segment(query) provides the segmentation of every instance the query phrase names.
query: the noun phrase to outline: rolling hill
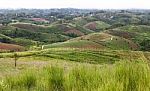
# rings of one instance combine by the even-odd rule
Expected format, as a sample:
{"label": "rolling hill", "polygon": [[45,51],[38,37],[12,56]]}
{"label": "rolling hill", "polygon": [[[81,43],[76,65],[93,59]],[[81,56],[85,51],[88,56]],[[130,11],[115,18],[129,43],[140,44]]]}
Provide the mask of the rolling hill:
{"label": "rolling hill", "polygon": [[101,49],[105,49],[120,50],[138,50],[138,45],[137,45],[133,42],[130,40],[123,38],[119,38],[121,37],[111,35],[106,33],[94,33],[80,37],[69,40],[66,42],[60,43],[56,43],[51,45],[47,45],[43,47],[45,48],[49,48],[62,47],[77,48],[88,48]]}
{"label": "rolling hill", "polygon": [[93,21],[95,22],[86,23],[88,24],[84,25],[84,27],[97,32],[104,30],[110,27],[110,25],[104,22],[100,21]]}
{"label": "rolling hill", "polygon": [[149,41],[150,39],[150,26],[144,25],[129,25],[125,26],[113,29],[106,31],[106,33],[110,33],[109,34],[125,38],[130,40],[134,42],[139,45],[140,48],[141,46],[141,50],[150,51],[150,47],[148,47],[150,43]]}
{"label": "rolling hill", "polygon": [[48,26],[32,24],[28,23],[23,23],[20,22],[16,23],[12,23],[6,26],[1,26],[0,29],[0,34],[1,32],[0,38],[0,42],[4,43],[15,44],[22,46],[27,47],[37,46],[43,44],[49,44],[59,42],[63,42],[72,38],[74,38],[80,36],[82,36],[93,32],[95,31],[92,31],[83,27],[75,25],[70,23],[66,23],[62,24],[58,23],[52,24]]}
{"label": "rolling hill", "polygon": [[34,9],[30,10],[22,9],[20,10],[6,10],[0,11],[0,71],[0,91],[149,91],[150,87],[150,21],[150,10],[97,10],[63,9],[54,9],[38,10]]}
{"label": "rolling hill", "polygon": [[[133,15],[133,17],[130,13],[122,14],[124,13],[119,13],[117,14],[108,15],[103,14],[101,15],[97,14],[94,16],[82,16],[76,17],[71,20],[59,19],[56,21],[48,25],[39,25],[28,23],[19,22],[15,23],[10,23],[9,25],[5,26],[0,26],[0,33],[1,33],[0,37],[0,41],[4,43],[15,44],[26,47],[38,46],[43,45],[51,44],[55,46],[59,47],[59,44],[62,47],[71,47],[80,48],[80,46],[83,48],[98,48],[107,49],[118,50],[116,49],[123,50],[140,50],[149,51],[150,40],[149,35],[150,37],[150,33],[149,31],[150,27],[147,25],[137,25],[139,22],[140,16],[136,15]],[[63,43],[58,43],[57,45],[57,42],[65,42]],[[107,20],[105,22],[103,19]],[[111,23],[111,21],[113,22],[115,23]],[[107,21],[110,21],[110,23],[108,22]],[[56,43],[54,44],[51,43]]]}
{"label": "rolling hill", "polygon": [[[52,29],[51,27],[49,30],[49,28],[41,26],[34,25],[30,24],[26,24],[20,23],[21,24],[16,23],[18,24],[13,24],[6,26],[2,27],[0,31],[1,35],[1,42],[8,43],[14,43],[15,45],[15,40],[16,38],[18,42],[18,39],[28,41],[26,40],[30,40],[27,42],[32,41],[33,41],[41,43],[53,43],[68,40],[66,39],[70,39],[68,38],[70,37],[65,34],[61,33],[57,33],[57,31],[56,31],[49,33],[50,29],[53,30]],[[23,44],[21,43],[16,43],[19,44]]]}

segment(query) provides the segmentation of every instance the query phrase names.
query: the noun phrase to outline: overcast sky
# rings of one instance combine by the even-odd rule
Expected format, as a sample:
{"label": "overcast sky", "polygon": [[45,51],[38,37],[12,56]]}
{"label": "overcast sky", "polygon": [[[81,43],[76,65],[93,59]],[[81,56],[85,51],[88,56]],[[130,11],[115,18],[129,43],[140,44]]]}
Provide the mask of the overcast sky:
{"label": "overcast sky", "polygon": [[38,8],[43,9],[48,8],[46,9],[53,8],[80,8],[85,9],[83,8],[99,9],[130,9],[132,8],[137,9],[135,8],[142,9],[150,9],[150,0],[0,0],[0,8]]}

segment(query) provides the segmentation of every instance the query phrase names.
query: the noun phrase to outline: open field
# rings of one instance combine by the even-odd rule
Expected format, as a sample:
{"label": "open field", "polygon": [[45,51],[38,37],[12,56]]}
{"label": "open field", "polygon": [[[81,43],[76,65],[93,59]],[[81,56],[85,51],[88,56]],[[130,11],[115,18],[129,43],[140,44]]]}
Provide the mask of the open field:
{"label": "open field", "polygon": [[[122,60],[114,62],[116,63],[103,64],[103,65],[98,63],[96,64],[85,62],[80,63],[80,62],[73,61],[69,61],[69,59],[62,59],[54,57],[42,57],[30,55],[29,57],[20,57],[18,61],[17,62],[17,67],[15,68],[13,64],[14,64],[14,59],[12,58],[1,58],[0,60],[1,64],[0,69],[0,90],[5,91],[58,91],[92,91],[125,91],[149,91],[150,87],[149,78],[150,80],[150,72],[149,74],[150,69],[148,65],[148,61],[140,59],[134,60]],[[132,56],[134,59],[135,53]],[[85,56],[89,58],[88,59],[92,58],[88,56]],[[53,50],[51,50],[54,54],[55,54]],[[141,55],[141,52],[137,54]],[[59,51],[61,50],[57,50],[57,52]],[[143,59],[145,58],[144,56]]]}
{"label": "open field", "polygon": [[149,91],[150,87],[149,83],[150,75],[149,70],[150,53],[148,52],[135,51],[107,50],[90,49],[70,48],[52,48],[43,50],[39,51],[17,52],[18,61],[17,59],[17,67],[14,66],[15,62],[15,58],[14,57],[15,53],[1,53],[0,56],[0,90],[5,91],[62,91],[99,91],[142,91]]}

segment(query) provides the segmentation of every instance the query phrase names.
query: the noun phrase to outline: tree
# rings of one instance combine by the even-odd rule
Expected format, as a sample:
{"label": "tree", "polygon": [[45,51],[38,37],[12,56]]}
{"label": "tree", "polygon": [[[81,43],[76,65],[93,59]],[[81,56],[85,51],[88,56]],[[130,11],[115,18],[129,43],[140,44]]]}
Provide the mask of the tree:
{"label": "tree", "polygon": [[146,39],[144,40],[140,43],[141,49],[141,50],[146,51],[150,51],[150,39]]}
{"label": "tree", "polygon": [[7,20],[4,20],[2,23],[3,26],[7,26],[11,21]]}

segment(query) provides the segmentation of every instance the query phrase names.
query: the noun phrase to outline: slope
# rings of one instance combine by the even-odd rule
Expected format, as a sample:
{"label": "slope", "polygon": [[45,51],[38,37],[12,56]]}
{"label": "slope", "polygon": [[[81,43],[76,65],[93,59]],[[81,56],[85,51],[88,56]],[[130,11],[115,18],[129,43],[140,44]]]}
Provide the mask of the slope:
{"label": "slope", "polygon": [[137,50],[138,48],[138,46],[133,42],[127,39],[118,37],[119,36],[115,36],[105,33],[93,33],[88,35],[87,35],[76,38],[69,40],[66,42],[53,44],[49,45],[45,45],[44,48],[50,48],[54,47],[52,48],[59,47],[64,47],[79,48],[84,48],[105,49],[120,50]]}

